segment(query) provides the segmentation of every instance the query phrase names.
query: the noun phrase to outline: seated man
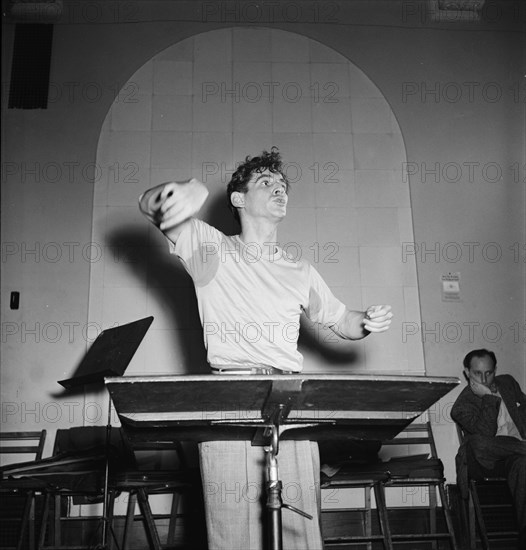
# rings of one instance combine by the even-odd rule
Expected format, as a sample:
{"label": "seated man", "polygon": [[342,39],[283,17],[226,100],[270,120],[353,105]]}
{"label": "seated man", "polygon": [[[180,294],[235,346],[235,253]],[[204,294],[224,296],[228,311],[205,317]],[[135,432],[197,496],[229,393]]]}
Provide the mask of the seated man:
{"label": "seated man", "polygon": [[526,396],[515,379],[509,375],[495,376],[497,360],[494,353],[484,349],[470,351],[464,359],[464,373],[469,385],[459,394],[451,412],[451,417],[463,430],[465,437],[457,456],[457,472],[461,492],[467,496],[467,472],[473,479],[479,479],[486,475],[502,475],[506,477],[515,504],[520,534],[519,548],[526,549]]}

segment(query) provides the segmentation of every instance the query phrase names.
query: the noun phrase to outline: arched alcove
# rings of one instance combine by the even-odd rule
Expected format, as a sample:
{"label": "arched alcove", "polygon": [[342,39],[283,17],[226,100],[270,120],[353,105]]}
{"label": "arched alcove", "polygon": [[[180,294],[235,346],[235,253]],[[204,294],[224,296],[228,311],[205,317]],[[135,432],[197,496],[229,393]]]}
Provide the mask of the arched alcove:
{"label": "arched alcove", "polygon": [[334,50],[304,36],[276,29],[239,27],[211,31],[188,38],[159,53],[136,71],[115,99],[102,127],[97,154],[99,173],[95,187],[93,241],[99,245],[102,257],[91,266],[89,319],[99,327],[108,327],[149,315],[156,318],[126,374],[139,374],[208,372],[192,283],[174,256],[170,256],[164,237],[141,216],[136,203],[141,191],[162,182],[200,178],[212,192],[200,216],[227,233],[236,231],[225,203],[225,188],[236,163],[274,145],[281,150],[292,187],[287,218],[280,227],[280,242],[290,253],[310,259],[340,299],[355,310],[376,303],[391,303],[396,316],[391,331],[357,342],[341,342],[332,333],[305,323],[300,343],[307,371],[342,372],[348,369],[424,373],[422,343],[403,338],[407,327],[420,326],[420,309],[414,257],[403,257],[404,243],[413,243],[409,185],[402,171],[406,157],[401,131],[386,99],[364,72]]}

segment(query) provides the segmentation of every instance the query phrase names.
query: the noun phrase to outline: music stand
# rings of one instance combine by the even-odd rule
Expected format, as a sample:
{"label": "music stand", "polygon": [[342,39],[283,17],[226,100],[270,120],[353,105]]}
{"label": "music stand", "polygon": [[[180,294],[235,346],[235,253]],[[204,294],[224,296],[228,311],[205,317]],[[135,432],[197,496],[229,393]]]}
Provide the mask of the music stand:
{"label": "music stand", "polygon": [[393,438],[409,424],[459,383],[459,378],[381,375],[351,375],[299,374],[295,375],[245,376],[233,375],[174,376],[107,378],[105,382],[121,422],[123,431],[133,448],[162,446],[167,441],[193,440],[198,442],[220,440],[249,440],[256,445],[266,445],[269,533],[270,549],[282,550],[281,529],[281,496],[276,457],[280,439],[306,440],[343,439],[382,440]]}
{"label": "music stand", "polygon": [[[106,376],[122,376],[154,319],[150,316],[133,322],[104,330],[100,333],[88,350],[72,377],[57,382],[69,391],[89,384],[101,384]],[[105,454],[105,468],[103,496],[102,531],[102,543],[95,548],[105,549],[107,545],[107,523],[109,468],[109,450],[111,438],[111,398],[108,398],[108,413],[106,429]]]}

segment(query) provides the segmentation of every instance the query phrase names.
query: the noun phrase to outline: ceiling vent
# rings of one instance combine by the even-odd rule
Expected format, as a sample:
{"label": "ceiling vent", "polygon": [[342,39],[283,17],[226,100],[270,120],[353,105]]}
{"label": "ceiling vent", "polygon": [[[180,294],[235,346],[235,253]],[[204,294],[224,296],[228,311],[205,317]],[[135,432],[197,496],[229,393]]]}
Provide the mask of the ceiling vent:
{"label": "ceiling vent", "polygon": [[54,23],[60,20],[62,13],[62,0],[42,0],[38,1],[20,0],[11,0],[9,7],[9,11],[10,19],[16,23]]}
{"label": "ceiling vent", "polygon": [[484,0],[438,0],[438,6],[440,10],[467,11],[481,11],[484,4]]}
{"label": "ceiling vent", "polygon": [[487,0],[430,0],[430,11],[435,21],[447,22],[464,21],[480,21],[485,2]]}

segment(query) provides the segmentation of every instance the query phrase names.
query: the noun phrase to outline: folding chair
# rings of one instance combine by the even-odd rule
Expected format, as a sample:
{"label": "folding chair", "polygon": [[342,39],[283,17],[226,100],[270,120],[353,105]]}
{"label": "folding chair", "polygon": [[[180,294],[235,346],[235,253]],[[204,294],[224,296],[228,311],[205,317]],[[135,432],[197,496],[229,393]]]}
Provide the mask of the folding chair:
{"label": "folding chair", "polygon": [[[179,494],[194,487],[195,479],[188,470],[162,471],[143,471],[137,469],[135,458],[126,444],[120,430],[112,429],[111,450],[116,451],[114,455],[104,457],[104,447],[105,427],[92,427],[58,431],[55,446],[55,455],[61,456],[66,448],[79,452],[79,470],[57,471],[57,476],[48,478],[55,486],[47,490],[38,550],[70,550],[72,545],[71,534],[66,527],[74,522],[84,523],[91,519],[91,525],[96,520],[101,527],[105,521],[108,529],[106,543],[108,548],[118,547],[122,550],[128,548],[130,533],[135,517],[135,503],[138,502],[148,544],[151,550],[162,550],[162,545],[155,522],[156,517],[150,506],[149,497],[154,494],[173,494],[173,500],[167,544],[173,545],[178,499]],[[108,498],[108,505],[105,518],[100,515],[72,517],[71,512],[73,499],[101,502],[104,496],[104,471],[105,459],[109,459]],[[114,506],[117,495],[124,492],[129,494],[125,526],[122,541],[117,540],[117,535],[113,529],[114,519]],[[93,544],[88,544],[87,539],[74,544],[76,550],[93,548]],[[88,537],[100,539],[100,529],[88,529],[84,538]],[[81,459],[83,452],[78,444],[85,440],[92,442],[85,451],[85,460]]]}
{"label": "folding chair", "polygon": [[[142,520],[148,544],[151,550],[161,550],[165,548],[173,548],[175,544],[175,533],[178,514],[178,505],[181,494],[198,488],[197,476],[188,471],[176,471],[139,472],[129,473],[121,478],[112,481],[112,486],[118,492],[122,491],[129,494],[125,525],[120,550],[128,550],[134,524],[137,519]],[[167,494],[172,495],[171,509],[168,518],[168,531],[166,535],[166,540],[162,543],[155,521],[166,517],[154,514],[149,500],[149,496]],[[140,513],[139,518],[135,514],[136,503],[138,504]]]}
{"label": "folding chair", "polygon": [[[179,505],[182,494],[186,494],[192,497],[202,495],[201,479],[198,467],[194,468],[189,467],[186,458],[185,450],[179,441],[171,442],[167,441],[162,443],[158,442],[153,446],[147,443],[135,444],[134,451],[139,452],[146,452],[157,457],[156,465],[149,464],[146,470],[140,469],[124,472],[113,477],[110,484],[119,492],[128,493],[128,502],[121,546],[121,550],[127,550],[134,531],[134,525],[137,520],[141,520],[150,550],[172,549],[176,544],[176,531]],[[156,495],[172,495],[171,506],[169,514],[154,513],[149,498]],[[162,541],[155,521],[168,519],[168,527],[165,540]],[[178,461],[177,468],[163,469],[161,465],[163,457],[166,450],[171,457],[170,462]],[[192,540],[196,542],[200,538],[197,533],[193,533]],[[140,515],[135,513],[137,503]],[[204,508],[201,513],[204,519]],[[139,463],[143,462],[138,458]]]}
{"label": "folding chair", "polygon": [[[370,464],[366,467],[351,466],[342,469],[326,483],[322,484],[322,488],[349,487],[361,487],[365,489],[364,532],[358,535],[330,538],[325,539],[327,544],[353,544],[366,543],[369,550],[375,541],[381,541],[385,548],[392,548],[396,543],[419,544],[411,548],[439,548],[440,542],[445,542],[451,550],[458,550],[453,523],[444,485],[443,466],[438,458],[430,422],[413,422],[394,439],[382,441],[382,453],[389,449],[396,455],[389,460]],[[412,521],[411,525],[417,528],[423,524],[428,529],[412,529],[408,532],[395,531],[394,509],[387,506],[386,499],[389,489],[414,488],[422,487],[427,490],[428,502],[423,506],[418,506],[427,512],[427,522]],[[372,513],[370,500],[371,488],[374,492],[380,525],[380,532],[377,536],[371,533],[370,521]],[[439,529],[438,515],[443,516],[444,529]],[[437,491],[441,500],[441,507],[438,506]]]}
{"label": "folding chair", "polygon": [[[383,483],[387,480],[388,476],[378,456],[382,441],[352,440],[323,440],[319,442],[320,460],[323,465],[321,475],[321,487],[332,502],[341,501],[342,505],[338,508],[328,507],[321,512],[324,541],[328,548],[343,545],[359,545],[370,550],[374,548],[392,549],[392,544],[386,510]],[[373,494],[376,505],[373,507]]]}
{"label": "folding chair", "polygon": [[[89,550],[95,544],[82,544],[82,539],[86,537],[84,531],[90,531],[89,527],[85,528],[84,522],[90,520],[91,526],[95,520],[101,525],[107,519],[98,516],[75,517],[72,513],[73,505],[79,503],[101,503],[104,495],[104,480],[106,453],[105,444],[105,427],[94,427],[57,430],[51,459],[46,460],[46,470],[42,477],[47,481],[38,546],[38,550],[48,550],[69,549],[72,541],[64,540],[64,533],[68,531],[66,527],[76,522],[83,527],[83,531],[78,531],[76,535],[81,542],[75,544],[75,548]],[[107,516],[111,517],[111,507],[107,512]]]}
{"label": "folding chair", "polygon": [[[451,513],[445,489],[445,482],[442,463],[438,457],[431,424],[429,421],[422,422],[417,419],[395,438],[383,442],[383,448],[393,450],[397,447],[402,447],[409,450],[409,455],[391,458],[386,464],[389,474],[389,478],[385,484],[386,493],[389,488],[424,488],[427,496],[427,503],[421,501],[419,508],[428,509],[428,517],[427,532],[411,530],[410,532],[399,533],[392,530],[391,534],[393,542],[405,541],[412,542],[420,542],[419,548],[426,548],[430,546],[434,549],[439,548],[440,541],[446,541],[451,550],[458,550]],[[443,516],[443,528],[439,530],[438,515]],[[440,497],[440,508],[437,499],[437,490]],[[430,543],[424,547],[422,543]],[[416,453],[411,457],[411,452]],[[425,448],[425,454],[421,454]]]}
{"label": "folding chair", "polygon": [[[382,470],[375,472],[374,467],[370,469],[351,465],[341,469],[333,476],[322,481],[321,489],[364,489],[364,505],[362,509],[355,508],[344,510],[348,512],[359,511],[362,517],[361,528],[361,533],[350,535],[344,535],[329,537],[324,537],[324,543],[328,546],[337,545],[362,544],[367,543],[368,548],[372,547],[372,542],[381,542],[385,550],[393,550],[393,544],[387,514],[384,491],[384,484],[388,478],[387,474]],[[371,491],[374,492],[379,529],[377,533],[373,533]]]}
{"label": "folding chair", "polygon": [[[13,549],[20,550],[25,544],[31,550],[35,549],[35,514],[36,494],[41,487],[40,483],[13,476],[15,464],[9,465],[2,465],[2,477],[0,485],[0,492],[2,496],[2,501],[0,522],[2,526],[1,538],[3,549]],[[46,430],[39,431],[9,432],[0,433],[0,453],[16,459],[27,459],[21,463],[16,462],[16,466],[28,465],[41,459],[46,437]],[[10,545],[7,524],[12,523],[18,525],[17,534],[12,538],[16,540],[16,544]]]}
{"label": "folding chair", "polygon": [[[494,548],[506,548],[505,544],[513,544],[513,541],[517,542],[519,536],[513,500],[505,476],[496,472],[492,475],[485,475],[476,479],[470,476],[468,470],[468,498],[463,507],[463,518],[467,525],[466,531],[469,535],[469,550],[476,550],[479,540],[483,550],[490,550]],[[462,428],[456,423],[457,432],[460,444],[464,441],[464,434]]]}

